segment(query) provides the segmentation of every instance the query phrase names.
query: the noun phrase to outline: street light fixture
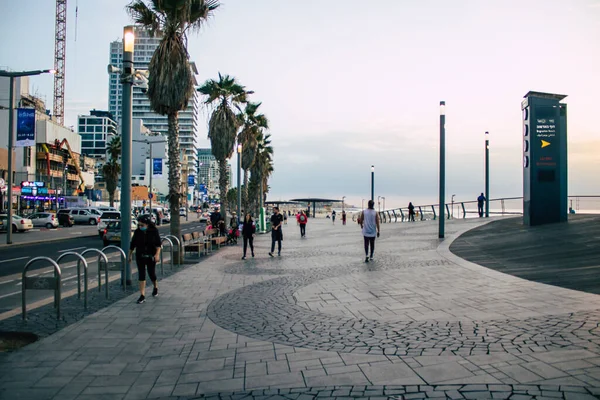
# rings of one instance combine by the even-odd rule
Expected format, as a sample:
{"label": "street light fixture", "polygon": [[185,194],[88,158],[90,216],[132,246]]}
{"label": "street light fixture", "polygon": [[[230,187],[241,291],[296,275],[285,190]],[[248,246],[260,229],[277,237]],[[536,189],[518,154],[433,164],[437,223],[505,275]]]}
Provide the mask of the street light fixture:
{"label": "street light fixture", "polygon": [[489,202],[490,198],[489,187],[489,133],[487,130],[485,133],[485,195],[486,199],[485,204],[485,215],[487,219],[489,216]]}
{"label": "street light fixture", "polygon": [[237,149],[237,218],[238,226],[243,220],[241,214],[241,160],[242,148],[242,144],[238,144]]}
{"label": "street light fixture", "polygon": [[373,164],[371,167],[371,200],[374,201],[374,172],[375,168]]}
{"label": "street light fixture", "polygon": [[452,206],[451,213],[451,217],[453,220],[454,204],[454,199],[456,195],[454,194],[452,194],[451,199]]}
{"label": "street light fixture", "polygon": [[445,227],[445,101],[440,101],[440,148],[439,183],[439,211],[440,215],[439,222],[439,238],[444,238],[445,232],[444,233]]}
{"label": "street light fixture", "polygon": [[44,70],[37,70],[14,72],[4,70],[0,70],[0,77],[9,77],[9,105],[8,109],[9,113],[8,120],[8,144],[7,148],[8,152],[8,170],[7,195],[8,199],[7,222],[8,223],[6,244],[12,244],[12,231],[11,227],[12,221],[12,207],[13,167],[12,168],[13,156],[14,128],[14,102],[15,78],[27,76],[33,76],[46,73],[55,74],[57,70],[51,69],[46,69]]}

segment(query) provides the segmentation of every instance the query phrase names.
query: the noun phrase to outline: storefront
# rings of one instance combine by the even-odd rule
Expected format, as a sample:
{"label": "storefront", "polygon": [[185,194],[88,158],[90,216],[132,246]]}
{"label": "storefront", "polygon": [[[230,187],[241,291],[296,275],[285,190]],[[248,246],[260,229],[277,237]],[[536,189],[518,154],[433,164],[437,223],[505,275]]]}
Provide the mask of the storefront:
{"label": "storefront", "polygon": [[45,182],[41,182],[23,181],[20,188],[13,188],[13,194],[18,197],[18,212],[22,214],[31,214],[40,211],[56,211],[56,210],[64,207],[65,198],[60,196],[60,189],[58,192],[58,197],[55,189],[48,189]]}

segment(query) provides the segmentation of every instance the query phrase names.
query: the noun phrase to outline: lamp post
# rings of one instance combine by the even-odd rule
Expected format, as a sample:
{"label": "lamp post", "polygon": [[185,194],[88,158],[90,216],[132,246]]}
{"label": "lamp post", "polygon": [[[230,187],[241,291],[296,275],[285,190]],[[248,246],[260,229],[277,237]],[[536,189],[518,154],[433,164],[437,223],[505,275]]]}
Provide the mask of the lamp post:
{"label": "lamp post", "polygon": [[[152,209],[153,187],[153,152],[152,147],[154,144],[165,143],[167,142],[165,140],[159,141],[151,141],[147,140],[132,140],[132,142],[143,143],[149,145],[150,172],[149,181],[149,197],[148,195],[150,215],[152,213]],[[158,221],[160,226],[161,221]],[[157,214],[157,218],[159,218],[158,213]]]}
{"label": "lamp post", "polygon": [[[135,39],[133,26],[125,26],[123,40],[123,67],[121,76],[122,92],[122,139],[121,196],[121,246],[126,255],[129,251],[131,236],[131,195],[132,155],[132,90],[135,72],[133,65],[133,61],[134,43]],[[126,285],[131,285],[131,267],[127,258],[126,261],[125,271],[126,277]]]}
{"label": "lamp post", "polygon": [[385,197],[382,196],[383,202],[383,209],[384,213],[386,208],[385,207]]}
{"label": "lamp post", "polygon": [[374,201],[374,165],[372,165],[371,168],[371,200]]}
{"label": "lamp post", "polygon": [[238,143],[237,150],[237,218],[238,226],[242,222],[241,210],[241,163],[242,145]]}
{"label": "lamp post", "polygon": [[489,190],[489,133],[487,130],[485,133],[485,195],[486,199],[485,204],[485,215],[487,219],[489,216],[489,201],[490,197]]}
{"label": "lamp post", "polygon": [[345,201],[344,201],[346,197],[347,196],[343,196],[342,199],[342,213],[345,209]]}
{"label": "lamp post", "polygon": [[445,232],[444,233],[445,227],[445,101],[440,101],[440,155],[439,178],[439,212],[440,216],[439,221],[439,238],[444,238]]}
{"label": "lamp post", "polygon": [[8,152],[8,167],[7,196],[8,200],[7,215],[7,233],[6,244],[12,244],[12,210],[13,167],[12,165],[13,159],[14,127],[14,104],[15,78],[29,76],[39,75],[45,73],[55,74],[57,70],[51,69],[47,69],[45,70],[38,70],[14,72],[4,70],[0,70],[0,77],[9,77],[9,105],[8,109],[9,113],[8,118],[8,144],[7,148]]}
{"label": "lamp post", "polygon": [[452,206],[451,213],[451,218],[453,219],[454,203],[454,199],[456,195],[454,194],[452,194],[451,201]]}

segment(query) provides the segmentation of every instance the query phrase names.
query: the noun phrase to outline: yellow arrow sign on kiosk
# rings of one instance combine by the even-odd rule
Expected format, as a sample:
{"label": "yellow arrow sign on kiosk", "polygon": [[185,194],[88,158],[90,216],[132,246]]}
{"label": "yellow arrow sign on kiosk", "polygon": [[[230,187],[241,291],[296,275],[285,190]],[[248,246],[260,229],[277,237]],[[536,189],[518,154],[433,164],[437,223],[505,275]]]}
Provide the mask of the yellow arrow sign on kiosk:
{"label": "yellow arrow sign on kiosk", "polygon": [[541,140],[541,148],[544,148],[551,145],[551,143],[547,141],[543,140]]}

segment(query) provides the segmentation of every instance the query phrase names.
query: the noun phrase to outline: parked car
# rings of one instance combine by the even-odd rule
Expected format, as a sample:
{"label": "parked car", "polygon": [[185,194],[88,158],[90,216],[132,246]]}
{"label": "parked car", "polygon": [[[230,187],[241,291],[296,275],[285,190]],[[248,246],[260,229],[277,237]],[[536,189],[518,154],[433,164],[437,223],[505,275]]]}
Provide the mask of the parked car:
{"label": "parked car", "polygon": [[[121,242],[121,220],[118,221],[110,221],[106,228],[104,229],[102,238],[104,247],[117,242],[119,246]],[[131,229],[131,236],[133,236],[133,231],[136,229]]]}
{"label": "parked car", "polygon": [[100,237],[102,238],[103,236],[103,232],[109,222],[122,219],[121,218],[121,213],[117,211],[104,211],[100,217],[100,220],[98,224],[98,232]]}
{"label": "parked car", "polygon": [[103,213],[107,211],[118,211],[115,207],[111,207],[107,206],[106,207],[102,206],[98,207],[95,207],[95,208]]}
{"label": "parked car", "polygon": [[182,216],[186,216],[186,211],[185,207],[181,207],[179,210],[179,215]]}
{"label": "parked car", "polygon": [[32,221],[34,227],[45,227],[49,229],[56,228],[60,225],[54,213],[40,212],[33,214],[28,218]]}
{"label": "parked car", "polygon": [[60,210],[59,212],[56,216],[59,224],[64,227],[72,227],[75,223],[74,219],[73,218],[70,214],[71,213],[60,213]]}
{"label": "parked car", "polygon": [[[12,223],[10,224],[13,232],[24,232],[33,228],[33,224],[31,220],[27,218],[22,217],[18,215],[12,215]],[[9,225],[8,222],[8,214],[0,214],[0,221],[2,221],[2,229],[7,230]]]}
{"label": "parked car", "polygon": [[165,223],[169,223],[171,219],[171,216],[169,212],[165,210],[163,213],[163,216],[162,221]]}

